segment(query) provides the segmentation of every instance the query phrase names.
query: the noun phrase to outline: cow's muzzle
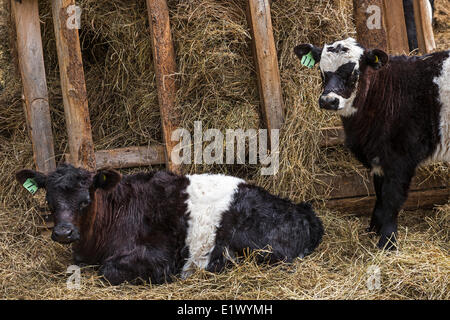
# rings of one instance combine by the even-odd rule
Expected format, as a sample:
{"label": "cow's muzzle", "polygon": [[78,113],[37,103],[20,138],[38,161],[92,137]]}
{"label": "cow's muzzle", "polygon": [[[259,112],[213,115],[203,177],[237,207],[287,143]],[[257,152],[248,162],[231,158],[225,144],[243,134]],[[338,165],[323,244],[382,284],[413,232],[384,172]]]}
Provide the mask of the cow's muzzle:
{"label": "cow's muzzle", "polygon": [[333,97],[322,95],[319,100],[319,104],[320,108],[328,110],[332,110],[335,111],[339,109],[339,99],[335,97]]}
{"label": "cow's muzzle", "polygon": [[68,224],[66,223],[64,224],[59,224],[54,227],[51,238],[55,241],[61,243],[66,244],[71,243],[80,239],[80,235],[77,228],[72,224]]}

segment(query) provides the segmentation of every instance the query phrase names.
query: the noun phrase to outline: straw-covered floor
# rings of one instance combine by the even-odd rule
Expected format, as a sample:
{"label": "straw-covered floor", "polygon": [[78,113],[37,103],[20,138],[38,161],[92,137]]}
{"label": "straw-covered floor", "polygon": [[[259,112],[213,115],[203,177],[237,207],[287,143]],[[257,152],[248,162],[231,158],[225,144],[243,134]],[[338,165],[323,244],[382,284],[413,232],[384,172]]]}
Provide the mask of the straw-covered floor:
{"label": "straw-covered floor", "polygon": [[[325,225],[325,235],[322,243],[313,254],[291,265],[283,264],[275,267],[257,266],[250,257],[242,264],[222,274],[199,272],[186,280],[179,280],[170,284],[137,286],[125,284],[113,287],[103,282],[91,267],[82,269],[81,290],[66,289],[66,267],[71,264],[70,248],[51,241],[48,234],[41,234],[40,212],[45,206],[43,190],[32,198],[13,178],[14,171],[32,166],[32,150],[26,127],[21,98],[21,84],[14,67],[14,58],[9,49],[8,29],[2,25],[0,47],[0,222],[0,298],[21,299],[318,299],[450,299],[449,221],[450,217],[450,204],[428,211],[400,212],[399,252],[383,253],[375,248],[376,240],[364,231],[369,218],[325,210],[318,204],[316,208]],[[185,172],[220,172],[243,177],[280,195],[298,201],[324,198],[313,188],[319,174],[340,174],[345,171],[359,170],[355,161],[342,147],[330,150],[319,149],[319,128],[339,124],[339,119],[318,109],[317,100],[320,89],[320,77],[316,69],[302,68],[293,53],[294,45],[305,42],[320,44],[355,35],[352,19],[352,1],[298,0],[278,1],[272,3],[272,16],[286,110],[286,121],[280,135],[280,170],[276,176],[260,176],[257,165],[184,166]],[[78,4],[83,8],[80,34],[94,142],[97,150],[128,146],[162,143],[161,129],[145,1],[118,1],[79,0]],[[195,120],[202,121],[203,128],[232,129],[262,127],[250,34],[246,19],[244,0],[169,0],[171,23],[177,58],[179,92],[177,100],[184,128],[191,130]],[[68,150],[53,28],[49,1],[39,1],[47,77],[57,160],[63,162],[63,154]],[[440,49],[449,49],[449,0],[437,0],[436,38]],[[367,286],[368,274],[375,266],[380,268],[381,288],[372,290]],[[448,165],[440,164],[428,169],[430,173],[450,177]],[[157,166],[135,170],[162,169]]]}

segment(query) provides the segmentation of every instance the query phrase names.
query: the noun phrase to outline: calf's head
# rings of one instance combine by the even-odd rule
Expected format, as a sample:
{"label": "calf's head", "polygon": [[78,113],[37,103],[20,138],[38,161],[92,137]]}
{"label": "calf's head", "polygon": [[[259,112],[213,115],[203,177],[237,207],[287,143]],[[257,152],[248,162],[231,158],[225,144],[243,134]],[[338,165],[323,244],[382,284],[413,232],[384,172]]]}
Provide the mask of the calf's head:
{"label": "calf's head", "polygon": [[93,206],[95,190],[99,188],[106,190],[111,190],[120,182],[121,178],[120,173],[114,170],[100,170],[96,172],[90,172],[80,168],[76,168],[71,165],[65,164],[60,166],[53,172],[47,175],[31,170],[24,169],[16,173],[16,178],[20,184],[24,184],[29,178],[39,188],[46,188],[46,198],[50,211],[54,214],[55,226],[52,233],[52,239],[61,243],[70,243],[80,239],[80,226],[86,219],[90,219],[89,214]]}
{"label": "calf's head", "polygon": [[319,99],[319,106],[324,109],[335,111],[342,116],[349,116],[358,110],[353,107],[353,103],[356,96],[358,81],[365,68],[370,67],[377,70],[387,64],[389,58],[387,54],[381,50],[376,49],[372,50],[363,49],[352,37],[344,40],[338,41],[320,48],[310,44],[302,44],[295,47],[294,52],[301,60],[306,54],[314,59],[314,64],[319,63],[323,85],[323,91]]}

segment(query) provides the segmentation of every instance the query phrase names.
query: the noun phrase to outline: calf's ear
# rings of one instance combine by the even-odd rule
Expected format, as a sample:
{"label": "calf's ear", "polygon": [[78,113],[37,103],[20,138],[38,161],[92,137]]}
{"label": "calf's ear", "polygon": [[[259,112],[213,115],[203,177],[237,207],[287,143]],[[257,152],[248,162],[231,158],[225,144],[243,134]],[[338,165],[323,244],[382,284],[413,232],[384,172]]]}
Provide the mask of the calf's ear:
{"label": "calf's ear", "polygon": [[102,169],[104,170],[99,170],[94,177],[94,182],[93,182],[95,189],[100,188],[106,190],[106,191],[111,190],[121,181],[122,177],[122,175],[117,171],[113,169]]}
{"label": "calf's ear", "polygon": [[365,54],[366,63],[370,66],[375,69],[379,69],[383,67],[388,63],[389,59],[389,57],[387,53],[379,49],[372,49],[374,50],[366,51]]}
{"label": "calf's ear", "polygon": [[24,185],[27,181],[27,185],[30,185],[30,187],[25,186],[30,192],[35,193],[29,190],[29,188],[33,189],[32,187],[33,185],[37,187],[38,188],[45,188],[46,186],[47,177],[45,174],[32,170],[27,169],[23,169],[23,170],[18,171],[15,175],[17,181],[22,185]]}
{"label": "calf's ear", "polygon": [[294,52],[305,66],[312,68],[314,65],[320,61],[323,48],[321,48],[314,46],[310,44],[300,44],[294,48]]}

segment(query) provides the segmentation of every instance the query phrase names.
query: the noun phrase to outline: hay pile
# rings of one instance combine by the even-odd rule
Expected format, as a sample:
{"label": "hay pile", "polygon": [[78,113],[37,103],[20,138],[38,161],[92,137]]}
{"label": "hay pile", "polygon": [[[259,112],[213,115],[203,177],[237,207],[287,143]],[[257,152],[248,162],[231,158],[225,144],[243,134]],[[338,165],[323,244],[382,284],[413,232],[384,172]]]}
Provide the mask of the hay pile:
{"label": "hay pile", "polygon": [[450,1],[446,0],[435,2],[434,27],[436,45],[438,50],[448,50],[450,46]]}
{"label": "hay pile", "polygon": [[[116,287],[105,285],[91,268],[82,269],[82,289],[68,290],[65,284],[67,267],[70,263],[70,250],[65,246],[52,242],[47,235],[40,234],[39,210],[45,206],[42,192],[32,198],[13,181],[12,173],[21,168],[32,166],[32,149],[28,138],[20,99],[21,87],[4,47],[0,53],[5,86],[0,95],[0,128],[0,297],[12,299],[26,298],[53,299],[67,298],[118,299],[233,299],[237,298],[272,299],[404,299],[450,299],[449,225],[450,204],[431,211],[403,212],[400,216],[400,249],[398,253],[384,254],[375,249],[376,240],[365,233],[369,218],[349,216],[344,213],[318,210],[324,222],[326,233],[323,242],[314,254],[292,265],[283,265],[273,268],[255,265],[252,259],[219,276],[200,271],[187,280],[159,286],[131,286],[126,284]],[[291,50],[297,43],[308,42],[320,44],[355,34],[351,18],[351,1],[293,0],[289,1],[273,1],[272,15],[286,111],[286,121],[280,137],[280,171],[275,177],[260,177],[257,166],[205,165],[191,165],[184,168],[186,172],[219,172],[241,176],[295,201],[318,198],[313,186],[318,174],[335,174],[347,170],[354,170],[357,164],[344,149],[322,150],[318,147],[320,128],[339,123],[339,119],[317,109],[316,103],[320,88],[320,78],[316,70],[302,69]],[[83,0],[76,2],[83,8],[81,38],[93,135],[96,148],[100,149],[161,143],[161,131],[145,1],[112,1]],[[201,120],[204,129],[260,128],[259,100],[244,0],[198,0],[180,1],[170,0],[171,22],[177,58],[179,92],[177,98],[184,128],[192,130],[194,120]],[[56,153],[60,162],[68,148],[49,0],[40,2],[46,68]],[[381,290],[371,290],[366,287],[367,269],[373,265],[381,268]],[[434,173],[449,176],[447,165],[431,169]]]}

